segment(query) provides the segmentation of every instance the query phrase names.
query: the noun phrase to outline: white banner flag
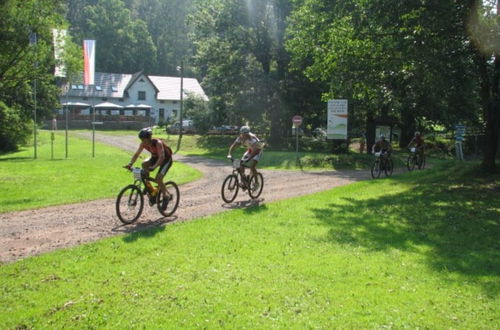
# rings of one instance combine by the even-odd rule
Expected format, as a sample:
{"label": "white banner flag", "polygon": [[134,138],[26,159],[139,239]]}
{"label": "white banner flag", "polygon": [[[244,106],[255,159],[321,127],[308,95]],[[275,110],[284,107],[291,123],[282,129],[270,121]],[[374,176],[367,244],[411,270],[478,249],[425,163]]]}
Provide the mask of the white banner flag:
{"label": "white banner flag", "polygon": [[64,55],[65,40],[67,36],[67,30],[53,29],[53,43],[54,49],[55,67],[54,76],[59,77],[66,77],[66,67],[63,59]]}
{"label": "white banner flag", "polygon": [[83,46],[84,60],[84,85],[94,85],[95,81],[94,82],[95,72],[95,40],[84,40]]}

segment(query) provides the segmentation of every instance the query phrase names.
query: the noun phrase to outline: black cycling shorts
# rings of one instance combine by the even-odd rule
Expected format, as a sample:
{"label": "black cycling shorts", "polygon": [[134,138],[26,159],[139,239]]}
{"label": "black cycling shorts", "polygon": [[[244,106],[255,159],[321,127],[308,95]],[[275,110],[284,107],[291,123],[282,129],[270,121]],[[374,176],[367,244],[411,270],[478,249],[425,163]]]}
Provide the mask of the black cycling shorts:
{"label": "black cycling shorts", "polygon": [[[161,173],[163,177],[164,176],[165,176],[172,164],[172,157],[168,157],[170,158],[165,158],[165,159],[161,165],[159,167],[158,173]],[[148,161],[150,165],[150,166],[154,166],[158,159],[157,157],[151,157]]]}

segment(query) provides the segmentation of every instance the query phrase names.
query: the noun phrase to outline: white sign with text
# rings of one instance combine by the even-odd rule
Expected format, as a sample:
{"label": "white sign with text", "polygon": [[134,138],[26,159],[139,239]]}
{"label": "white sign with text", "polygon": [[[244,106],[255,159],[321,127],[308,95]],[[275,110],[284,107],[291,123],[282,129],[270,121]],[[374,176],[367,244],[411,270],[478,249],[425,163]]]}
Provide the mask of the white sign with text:
{"label": "white sign with text", "polygon": [[337,140],[347,140],[348,106],[348,100],[344,99],[334,99],[328,101],[328,105],[327,109],[328,113],[327,120],[327,138]]}

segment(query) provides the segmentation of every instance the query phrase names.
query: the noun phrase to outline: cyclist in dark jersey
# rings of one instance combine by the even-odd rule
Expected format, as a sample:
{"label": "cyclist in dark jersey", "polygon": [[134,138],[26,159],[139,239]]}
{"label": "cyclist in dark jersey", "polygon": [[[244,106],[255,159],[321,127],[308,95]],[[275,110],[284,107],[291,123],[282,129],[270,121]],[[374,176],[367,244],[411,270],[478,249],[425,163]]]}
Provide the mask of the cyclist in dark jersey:
{"label": "cyclist in dark jersey", "polygon": [[146,175],[158,168],[159,169],[156,175],[155,180],[164,196],[163,202],[167,202],[172,197],[168,195],[163,180],[164,177],[170,168],[173,162],[171,149],[167,145],[162,139],[158,139],[152,138],[152,132],[150,128],[144,128],[139,133],[139,137],[141,142],[137,150],[133,156],[129,164],[124,167],[131,169],[133,165],[144,149],[151,153],[151,157],[142,162],[142,167]]}
{"label": "cyclist in dark jersey", "polygon": [[420,132],[416,131],[413,138],[412,139],[408,145],[408,149],[409,148],[413,145],[414,145],[422,160],[424,156],[424,140],[421,135]]}
{"label": "cyclist in dark jersey", "polygon": [[385,156],[390,156],[390,155],[392,152],[392,147],[390,143],[386,140],[385,135],[381,134],[380,137],[380,139],[374,144],[372,148],[372,152],[380,152]]}

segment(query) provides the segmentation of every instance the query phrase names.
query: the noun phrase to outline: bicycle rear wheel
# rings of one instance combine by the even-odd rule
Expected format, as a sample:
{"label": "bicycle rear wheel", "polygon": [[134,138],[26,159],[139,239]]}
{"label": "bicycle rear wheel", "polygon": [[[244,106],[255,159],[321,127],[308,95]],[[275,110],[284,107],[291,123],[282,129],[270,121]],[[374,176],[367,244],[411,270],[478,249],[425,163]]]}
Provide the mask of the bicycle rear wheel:
{"label": "bicycle rear wheel", "polygon": [[389,158],[385,160],[385,164],[384,168],[385,174],[388,178],[389,177],[391,176],[393,172],[393,168],[394,166],[392,158]]}
{"label": "bicycle rear wheel", "polygon": [[144,198],[142,193],[139,187],[135,185],[128,185],[119,192],[116,202],[116,212],[119,219],[125,224],[130,224],[134,222],[139,218],[142,213],[144,205]]}
{"label": "bicycle rear wheel", "polygon": [[416,163],[416,157],[413,155],[409,155],[407,161],[407,168],[409,171],[413,171],[415,169]]}
{"label": "bicycle rear wheel", "polygon": [[418,164],[418,168],[420,169],[424,169],[425,167],[425,165],[426,161],[425,156],[421,156],[420,158],[419,156]]}
{"label": "bicycle rear wheel", "polygon": [[169,181],[164,183],[167,191],[167,195],[171,195],[170,196],[169,200],[165,200],[162,192],[158,191],[156,202],[158,210],[163,216],[168,217],[172,215],[177,209],[179,204],[180,198],[180,194],[179,189],[176,183],[172,181]]}
{"label": "bicycle rear wheel", "polygon": [[381,171],[382,171],[380,166],[381,164],[381,163],[380,159],[376,159],[373,164],[371,168],[371,177],[375,179],[380,177]]}
{"label": "bicycle rear wheel", "polygon": [[232,174],[227,176],[223,183],[221,190],[221,195],[223,200],[227,203],[231,203],[236,197],[238,193],[239,188],[238,179],[236,175]]}
{"label": "bicycle rear wheel", "polygon": [[258,198],[262,192],[264,184],[264,179],[261,173],[257,173],[257,175],[250,178],[250,180],[248,192],[251,198]]}

